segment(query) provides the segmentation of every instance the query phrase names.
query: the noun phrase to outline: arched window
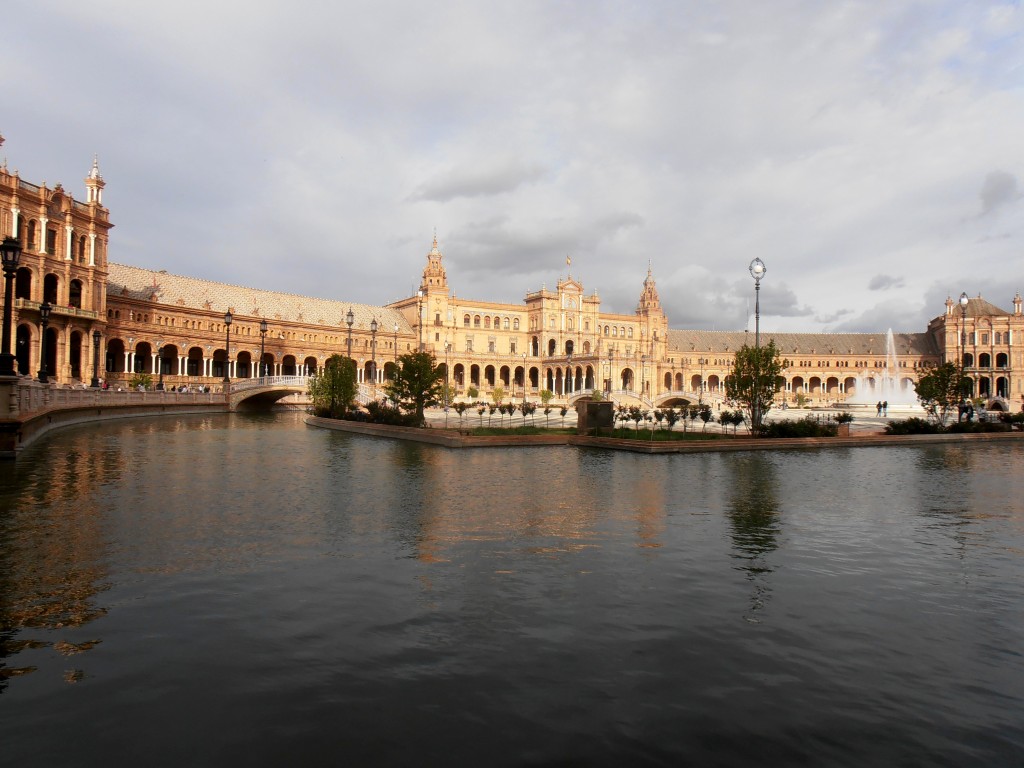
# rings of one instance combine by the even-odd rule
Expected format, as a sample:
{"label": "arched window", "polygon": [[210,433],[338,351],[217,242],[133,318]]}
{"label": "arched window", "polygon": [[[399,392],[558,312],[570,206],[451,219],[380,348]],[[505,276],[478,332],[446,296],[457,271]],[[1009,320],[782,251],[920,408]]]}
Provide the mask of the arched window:
{"label": "arched window", "polygon": [[489,316],[485,316],[484,319],[484,326],[487,330],[491,328],[491,319]]}
{"label": "arched window", "polygon": [[466,314],[465,316],[464,314],[464,326],[466,327],[470,327],[470,315]]}
{"label": "arched window", "polygon": [[481,318],[479,315],[475,315],[473,323],[474,327],[479,328],[481,325]]}
{"label": "arched window", "polygon": [[514,318],[513,321],[513,330],[519,331],[520,327],[520,323],[519,318]]}
{"label": "arched window", "polygon": [[618,328],[613,326],[611,330],[612,331],[612,335],[613,337],[617,337],[618,333]]}
{"label": "arched window", "polygon": [[80,308],[82,307],[82,285],[81,281],[75,279],[70,282],[69,289],[69,304],[71,307]]}
{"label": "arched window", "polygon": [[504,317],[506,318],[503,318],[503,325],[502,323],[503,330],[509,330],[510,326],[510,320],[508,317]]}
{"label": "arched window", "polygon": [[628,334],[628,338],[632,338],[633,336],[633,328],[629,326],[627,336]]}

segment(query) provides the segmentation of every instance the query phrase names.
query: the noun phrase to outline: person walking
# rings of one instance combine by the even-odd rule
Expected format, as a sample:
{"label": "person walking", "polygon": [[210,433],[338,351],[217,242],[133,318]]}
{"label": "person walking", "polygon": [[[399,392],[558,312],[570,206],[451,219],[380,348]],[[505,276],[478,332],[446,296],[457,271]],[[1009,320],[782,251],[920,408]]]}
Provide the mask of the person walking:
{"label": "person walking", "polygon": [[880,417],[882,414],[882,402],[878,401],[876,405],[876,417]]}
{"label": "person walking", "polygon": [[887,403],[887,400],[882,402],[882,413],[883,417],[887,417],[888,401]]}

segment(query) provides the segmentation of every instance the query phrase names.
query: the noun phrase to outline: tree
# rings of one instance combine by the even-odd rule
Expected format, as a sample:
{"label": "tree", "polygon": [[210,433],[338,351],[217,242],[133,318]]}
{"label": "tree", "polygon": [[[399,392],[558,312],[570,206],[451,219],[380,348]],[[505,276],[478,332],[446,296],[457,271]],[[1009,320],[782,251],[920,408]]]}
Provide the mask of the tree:
{"label": "tree", "polygon": [[465,402],[456,402],[453,407],[459,415],[460,423],[460,429],[462,424],[463,415],[468,406]]}
{"label": "tree", "polygon": [[772,407],[775,394],[781,386],[783,365],[778,348],[774,345],[774,340],[770,340],[768,344],[757,348],[743,345],[736,353],[733,371],[725,380],[726,396],[732,401],[742,407],[748,416],[752,434],[756,435],[760,433],[763,420]]}
{"label": "tree", "polygon": [[969,380],[963,373],[961,369],[951,362],[947,362],[931,370],[916,382],[915,390],[922,406],[932,419],[944,427],[951,411],[958,408]]}
{"label": "tree", "polygon": [[476,400],[479,395],[479,391],[476,386],[471,385],[467,388],[466,392],[466,396],[472,400]]}
{"label": "tree", "polygon": [[358,387],[355,361],[340,354],[333,355],[325,362],[322,373],[313,375],[309,378],[308,391],[316,415],[331,418],[341,418],[352,409]]}
{"label": "tree", "polygon": [[415,412],[417,424],[422,426],[424,422],[424,409],[441,403],[444,383],[444,371],[437,366],[433,355],[425,352],[412,352],[399,357],[399,367],[393,379],[385,385],[385,392],[405,410]]}
{"label": "tree", "polygon": [[504,388],[500,385],[493,387],[491,393],[491,397],[494,404],[500,406],[503,402],[505,396],[505,392]]}
{"label": "tree", "polygon": [[699,416],[703,423],[702,432],[706,432],[706,428],[709,421],[713,421],[713,414],[710,405],[702,405],[699,410]]}

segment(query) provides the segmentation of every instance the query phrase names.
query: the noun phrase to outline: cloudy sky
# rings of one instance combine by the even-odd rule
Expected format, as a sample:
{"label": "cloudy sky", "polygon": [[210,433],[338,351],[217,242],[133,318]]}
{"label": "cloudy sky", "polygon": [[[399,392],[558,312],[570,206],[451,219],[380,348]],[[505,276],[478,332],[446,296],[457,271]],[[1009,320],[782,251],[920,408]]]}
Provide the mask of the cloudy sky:
{"label": "cloudy sky", "polygon": [[768,265],[761,292],[763,330],[918,331],[963,289],[1008,309],[1024,279],[1024,11],[1019,2],[786,0],[703,2],[385,2],[234,0],[12,0],[5,4],[0,155],[28,181],[58,183],[83,199],[83,179],[97,153],[113,222],[112,261],[236,284],[319,297],[383,304],[414,293],[436,228],[451,286],[457,296],[512,302],[564,275],[569,254],[572,274],[611,311],[633,312],[649,263],[673,328],[741,329],[753,323],[753,282],[746,268],[755,255]]}

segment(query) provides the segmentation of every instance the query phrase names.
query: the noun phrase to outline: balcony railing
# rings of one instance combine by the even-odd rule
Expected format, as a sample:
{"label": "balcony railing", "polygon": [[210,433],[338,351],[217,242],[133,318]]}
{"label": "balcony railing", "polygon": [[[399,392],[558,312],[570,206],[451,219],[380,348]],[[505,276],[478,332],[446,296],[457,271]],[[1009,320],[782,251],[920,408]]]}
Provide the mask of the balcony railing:
{"label": "balcony railing", "polygon": [[[93,320],[98,318],[97,312],[76,307],[57,305],[55,304],[51,306],[51,316],[58,315],[77,317]],[[37,302],[21,298],[15,300],[15,307],[20,310],[24,309],[38,311],[41,305]]]}

